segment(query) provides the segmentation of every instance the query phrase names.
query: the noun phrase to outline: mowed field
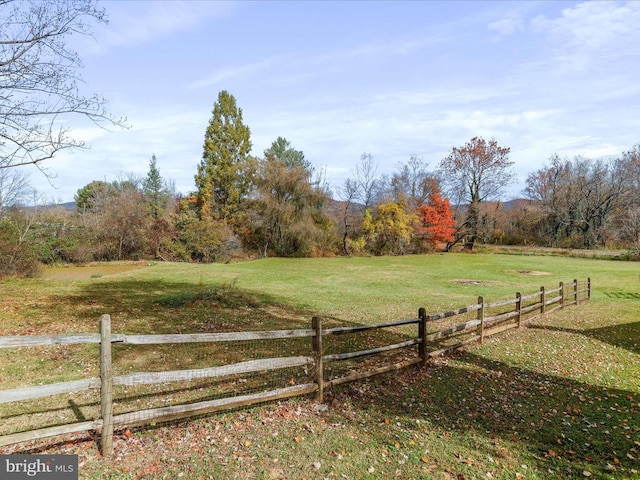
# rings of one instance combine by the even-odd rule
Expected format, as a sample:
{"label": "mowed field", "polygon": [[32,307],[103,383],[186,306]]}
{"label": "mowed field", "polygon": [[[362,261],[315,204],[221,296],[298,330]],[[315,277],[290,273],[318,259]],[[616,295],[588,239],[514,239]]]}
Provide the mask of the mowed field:
{"label": "mowed field", "polygon": [[[359,478],[489,479],[640,478],[640,263],[553,256],[481,254],[438,254],[423,256],[363,258],[270,259],[241,263],[205,265],[181,264],[93,265],[84,277],[75,269],[44,272],[42,278],[1,281],[0,335],[96,333],[100,314],[110,313],[115,333],[180,333],[310,327],[313,314],[341,324],[370,324],[415,317],[420,306],[431,314],[475,303],[480,295],[490,302],[538,291],[539,287],[556,288],[559,282],[592,279],[593,299],[535,320],[525,328],[490,337],[486,342],[431,362],[426,368],[414,368],[335,388],[326,396],[327,409],[317,409],[313,398],[302,398],[186,421],[119,432],[113,461],[101,459],[93,436],[86,434],[0,449],[0,453],[21,452],[79,454],[81,478],[278,478],[287,479]],[[75,379],[96,375],[95,352],[76,346],[0,351],[0,390]],[[192,368],[183,350],[175,348],[160,352],[129,350],[119,359],[123,369]],[[24,415],[18,406],[0,408],[0,425]],[[34,420],[41,405],[29,404]]]}

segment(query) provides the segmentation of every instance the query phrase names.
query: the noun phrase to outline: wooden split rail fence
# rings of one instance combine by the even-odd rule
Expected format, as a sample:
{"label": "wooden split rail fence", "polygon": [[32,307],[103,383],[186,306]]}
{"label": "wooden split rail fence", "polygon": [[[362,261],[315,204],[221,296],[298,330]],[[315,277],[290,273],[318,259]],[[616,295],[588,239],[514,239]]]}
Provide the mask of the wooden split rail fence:
{"label": "wooden split rail fence", "polygon": [[[572,288],[566,288],[561,282],[558,288],[547,290],[542,286],[538,292],[527,295],[516,294],[513,299],[490,303],[479,297],[477,303],[451,311],[427,315],[425,308],[419,308],[417,318],[381,324],[325,328],[321,317],[313,317],[311,329],[192,334],[150,335],[130,335],[112,334],[110,315],[100,317],[100,333],[41,336],[18,336],[0,337],[0,348],[15,348],[53,345],[100,344],[100,377],[0,391],[0,404],[25,401],[33,399],[88,390],[100,390],[100,418],[76,423],[52,426],[0,436],[0,446],[4,446],[83,431],[100,431],[102,454],[107,457],[112,455],[114,429],[136,425],[163,422],[266,402],[314,393],[319,402],[323,401],[325,391],[331,387],[418,364],[424,365],[431,358],[473,342],[482,342],[485,337],[521,326],[524,321],[569,305],[591,298],[591,279],[584,282],[573,281]],[[142,345],[205,342],[255,341],[261,342],[302,337],[311,337],[311,348],[308,356],[292,356],[260,359],[201,369],[154,372],[142,372],[119,376],[112,375],[112,344]],[[307,383],[292,385],[268,391],[199,402],[114,414],[113,387],[155,384],[269,371],[294,367],[310,366],[314,367]],[[333,336],[364,334],[376,330],[404,328],[417,325],[413,338],[405,333],[393,335],[405,340],[369,349],[328,354],[325,350],[325,342]],[[414,348],[407,358],[388,363],[354,371],[330,379],[326,378],[326,364]],[[459,323],[443,326],[439,324],[474,312],[475,318]]]}

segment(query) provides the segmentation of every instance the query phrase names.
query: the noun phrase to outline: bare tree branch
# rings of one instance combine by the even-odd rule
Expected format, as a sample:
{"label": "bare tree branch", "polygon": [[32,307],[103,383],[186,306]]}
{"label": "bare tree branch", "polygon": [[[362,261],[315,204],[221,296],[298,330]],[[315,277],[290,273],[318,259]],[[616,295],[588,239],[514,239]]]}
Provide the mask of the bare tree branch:
{"label": "bare tree branch", "polygon": [[79,73],[82,63],[77,53],[67,46],[66,40],[74,34],[91,35],[90,27],[93,22],[106,23],[105,10],[96,8],[93,0],[61,0],[55,2],[0,0],[0,169],[39,164],[54,157],[61,150],[86,147],[84,142],[71,136],[70,119],[76,116],[84,117],[100,127],[126,126],[126,119],[113,117],[106,109],[106,100],[98,95],[84,96],[78,85],[83,83]]}
{"label": "bare tree branch", "polygon": [[451,198],[458,202],[468,203],[466,223],[469,228],[469,235],[464,248],[472,250],[478,236],[479,210],[479,203],[500,197],[506,186],[515,178],[512,169],[513,162],[509,160],[509,148],[499,146],[495,139],[486,140],[481,137],[474,137],[462,147],[453,147],[449,155],[439,163],[439,173],[445,188]]}

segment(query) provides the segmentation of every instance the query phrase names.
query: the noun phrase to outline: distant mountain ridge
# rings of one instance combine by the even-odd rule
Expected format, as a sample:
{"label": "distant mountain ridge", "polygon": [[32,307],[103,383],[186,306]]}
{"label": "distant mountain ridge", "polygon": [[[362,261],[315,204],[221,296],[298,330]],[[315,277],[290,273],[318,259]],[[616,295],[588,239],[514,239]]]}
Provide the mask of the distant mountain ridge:
{"label": "distant mountain ridge", "polygon": [[[68,202],[55,204],[41,205],[37,207],[39,209],[52,210],[61,208],[65,210],[65,211],[74,212],[76,211],[76,205],[74,201],[70,202]],[[36,207],[29,207],[31,208],[35,208]]]}
{"label": "distant mountain ridge", "polygon": [[[530,202],[530,200],[523,198],[516,198],[511,200],[505,201],[500,201],[482,202],[488,204],[493,204],[500,203],[505,210],[509,210],[515,207],[520,205],[524,202]],[[57,207],[62,208],[67,211],[74,212],[76,211],[76,205],[74,201],[62,203],[46,205],[39,208],[55,208]],[[342,202],[335,200],[336,205],[340,205]],[[468,205],[460,205],[461,208],[464,208]],[[451,205],[454,207],[456,205]]]}

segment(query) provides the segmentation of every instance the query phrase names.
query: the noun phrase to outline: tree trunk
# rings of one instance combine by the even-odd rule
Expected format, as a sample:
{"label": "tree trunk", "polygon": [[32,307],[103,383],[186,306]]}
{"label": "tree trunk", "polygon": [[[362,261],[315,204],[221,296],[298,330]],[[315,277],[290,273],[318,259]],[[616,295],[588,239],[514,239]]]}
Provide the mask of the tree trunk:
{"label": "tree trunk", "polygon": [[347,244],[348,232],[348,225],[345,225],[345,229],[342,240],[343,246],[344,255],[347,256],[349,256],[348,248]]}
{"label": "tree trunk", "polygon": [[479,211],[479,203],[477,200],[473,200],[469,206],[466,223],[469,229],[469,233],[465,239],[464,249],[467,251],[472,251],[475,245],[477,239],[478,233]]}

